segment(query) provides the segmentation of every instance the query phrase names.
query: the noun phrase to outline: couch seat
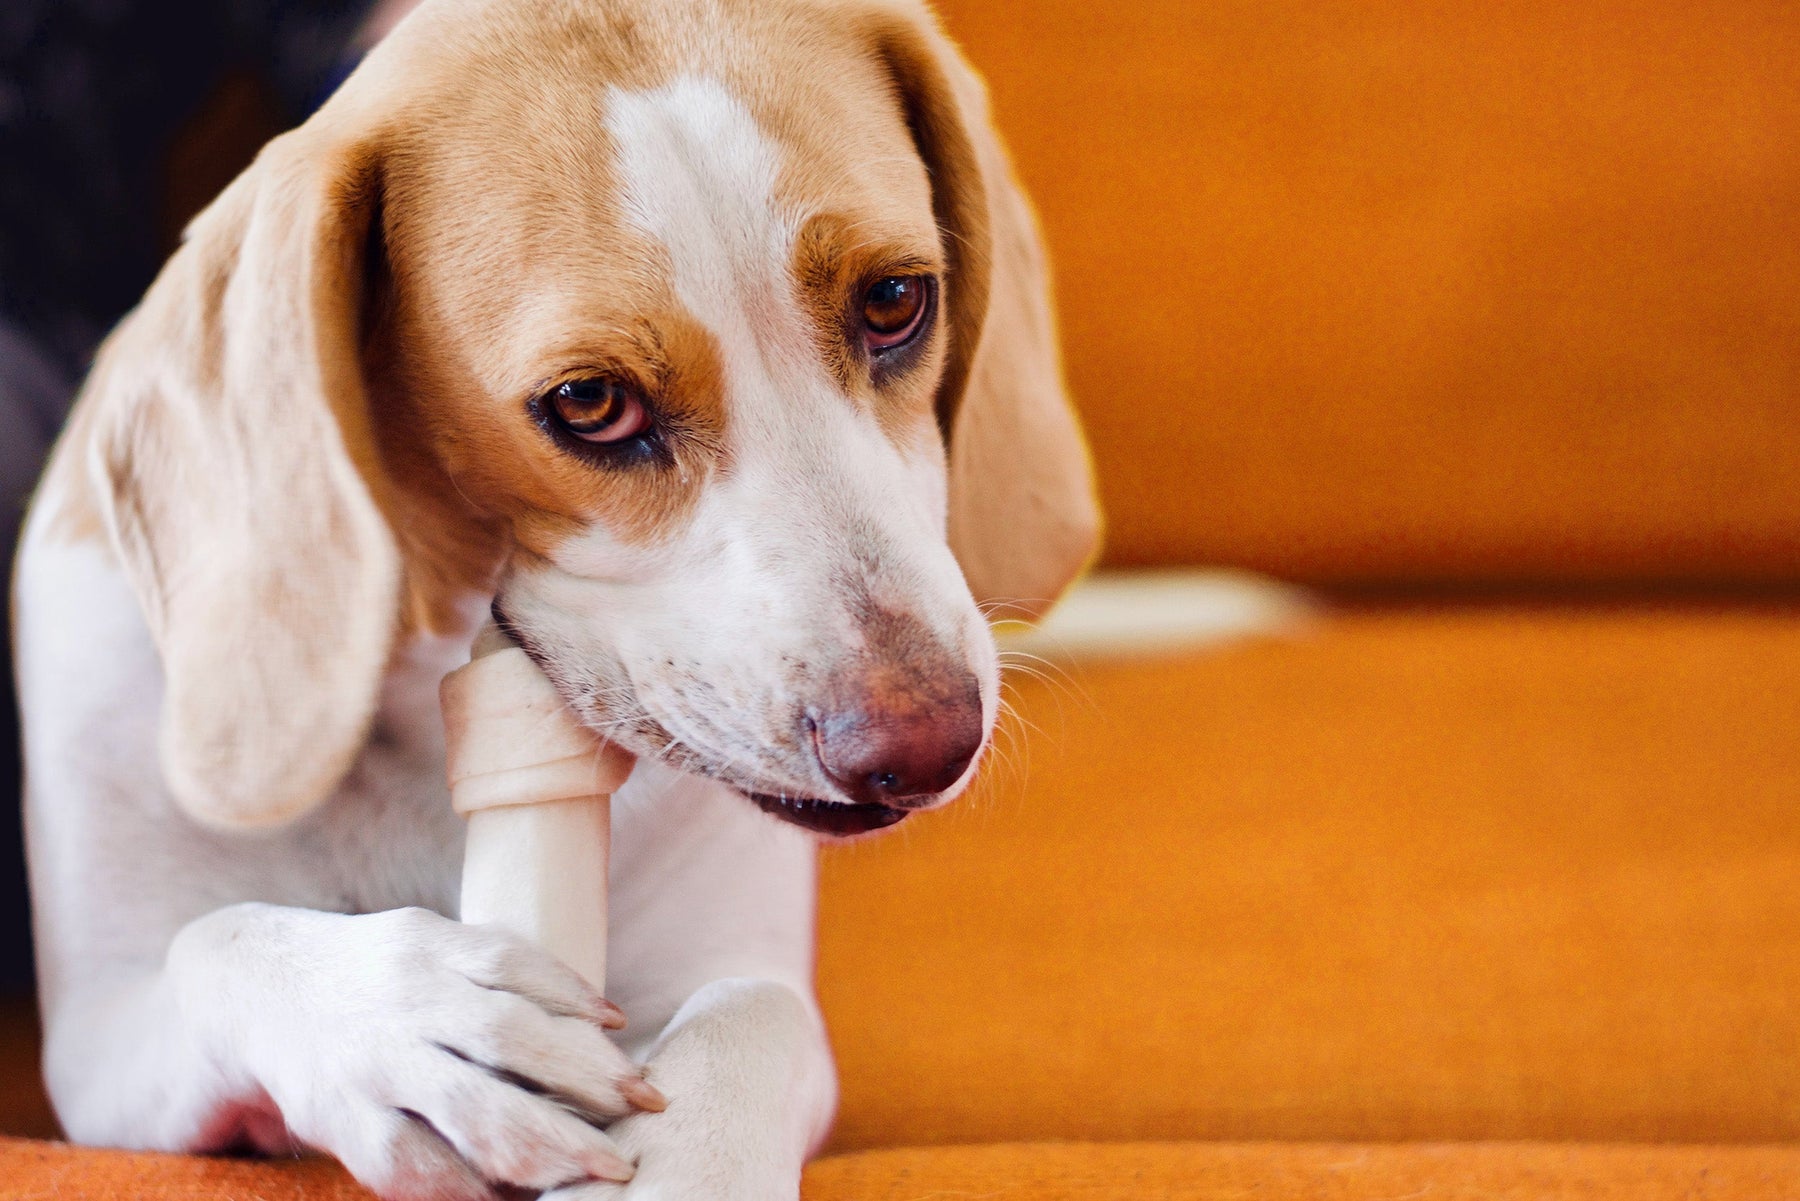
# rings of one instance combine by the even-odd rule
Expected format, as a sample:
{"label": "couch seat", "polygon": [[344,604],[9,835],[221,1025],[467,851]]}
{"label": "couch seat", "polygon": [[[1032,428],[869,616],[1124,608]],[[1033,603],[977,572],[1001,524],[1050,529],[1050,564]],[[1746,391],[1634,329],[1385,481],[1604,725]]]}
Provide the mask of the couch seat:
{"label": "couch seat", "polygon": [[1288,634],[1167,659],[1086,663],[1055,684],[1022,679],[1014,701],[1023,723],[982,795],[827,858],[819,978],[845,1081],[836,1148],[1040,1140],[1506,1140],[1800,1142],[1800,611],[1782,604],[1399,604],[1339,608]]}
{"label": "couch seat", "polygon": [[[1787,1201],[1800,1177],[1800,1148],[1519,1144],[1428,1144],[1414,1145],[1231,1143],[1096,1144],[1048,1143],[882,1150],[830,1156],[808,1166],[801,1201],[921,1201],[977,1197],[987,1201],[1238,1201],[1248,1197],[1306,1198],[1310,1201],[1356,1201],[1423,1196],[1444,1201]],[[371,1197],[334,1164],[322,1159],[255,1162],[75,1149],[59,1144],[0,1138],[0,1195],[13,1201],[365,1201]]]}

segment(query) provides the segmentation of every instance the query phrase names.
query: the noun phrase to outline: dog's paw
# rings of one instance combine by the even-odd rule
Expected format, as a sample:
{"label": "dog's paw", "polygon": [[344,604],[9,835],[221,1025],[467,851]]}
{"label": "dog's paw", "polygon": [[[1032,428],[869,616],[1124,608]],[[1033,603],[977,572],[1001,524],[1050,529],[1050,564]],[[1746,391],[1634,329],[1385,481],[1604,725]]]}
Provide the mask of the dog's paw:
{"label": "dog's paw", "polygon": [[578,1183],[545,1194],[543,1201],[797,1201],[806,1145],[829,1111],[832,1088],[829,1056],[815,1017],[796,991],[768,981],[726,979],[700,988],[681,1010],[650,1062],[671,1101],[666,1112],[632,1114],[609,1130],[622,1152],[638,1165],[635,1177],[623,1186],[601,1182]]}
{"label": "dog's paw", "polygon": [[[242,979],[228,985],[230,1019],[244,1027],[245,1059],[296,1137],[335,1155],[366,1185],[387,1199],[492,1197],[495,1184],[540,1190],[585,1180],[627,1180],[634,1174],[631,1159],[598,1127],[635,1111],[661,1109],[663,1097],[604,1032],[622,1025],[622,1016],[573,972],[538,948],[495,929],[466,926],[421,909],[360,916],[266,914],[229,933],[235,966],[279,974],[256,989]],[[273,954],[246,953],[244,943],[271,942]]]}

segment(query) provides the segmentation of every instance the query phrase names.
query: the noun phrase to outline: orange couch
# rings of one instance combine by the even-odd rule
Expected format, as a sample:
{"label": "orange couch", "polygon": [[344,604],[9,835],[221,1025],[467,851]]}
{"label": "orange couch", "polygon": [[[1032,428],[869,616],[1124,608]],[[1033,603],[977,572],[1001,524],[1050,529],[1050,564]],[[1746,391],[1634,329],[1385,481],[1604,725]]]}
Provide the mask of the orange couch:
{"label": "orange couch", "polygon": [[[1059,681],[1015,680],[1018,740],[975,798],[826,859],[819,980],[841,1062],[844,1098],[833,1146],[807,1173],[806,1201],[1307,1198],[1789,1198],[1800,1196],[1800,541],[1800,22],[1791,5],[1245,2],[948,0],[946,20],[984,69],[1054,248],[1071,374],[1096,446],[1115,566],[1233,563],[1318,586],[1317,613],[1277,633],[1204,650],[1069,659]],[[137,1156],[0,1140],[0,1198],[344,1198],[363,1195],[332,1165]],[[48,1134],[21,1016],[0,1043],[0,1128]]]}

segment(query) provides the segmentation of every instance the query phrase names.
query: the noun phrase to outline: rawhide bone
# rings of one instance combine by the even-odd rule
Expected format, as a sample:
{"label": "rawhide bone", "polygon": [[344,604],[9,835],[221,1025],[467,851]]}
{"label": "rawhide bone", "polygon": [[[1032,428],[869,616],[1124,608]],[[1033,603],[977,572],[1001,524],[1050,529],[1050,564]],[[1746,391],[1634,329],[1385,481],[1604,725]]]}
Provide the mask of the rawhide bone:
{"label": "rawhide bone", "polygon": [[631,772],[633,756],[580,724],[546,676],[522,649],[490,622],[475,639],[470,663],[444,677],[440,693],[446,731],[448,774],[453,806],[468,822],[461,897],[462,921],[500,926],[537,943],[583,976],[597,990],[604,990],[611,796]]}

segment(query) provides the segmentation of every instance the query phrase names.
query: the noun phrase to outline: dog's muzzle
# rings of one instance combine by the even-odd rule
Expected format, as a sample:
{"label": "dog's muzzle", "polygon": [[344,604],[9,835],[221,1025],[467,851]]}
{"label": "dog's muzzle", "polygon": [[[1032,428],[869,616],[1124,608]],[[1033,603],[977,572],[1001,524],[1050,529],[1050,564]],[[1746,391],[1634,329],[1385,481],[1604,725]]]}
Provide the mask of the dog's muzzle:
{"label": "dog's muzzle", "polygon": [[932,805],[964,776],[981,749],[985,738],[979,685],[972,673],[935,673],[924,677],[907,669],[883,668],[860,679],[858,687],[833,689],[833,694],[854,696],[854,702],[823,709],[809,708],[802,717],[803,733],[824,776],[847,801],[753,793],[749,797],[765,811],[814,832],[834,836],[862,834],[896,824],[912,812]]}

